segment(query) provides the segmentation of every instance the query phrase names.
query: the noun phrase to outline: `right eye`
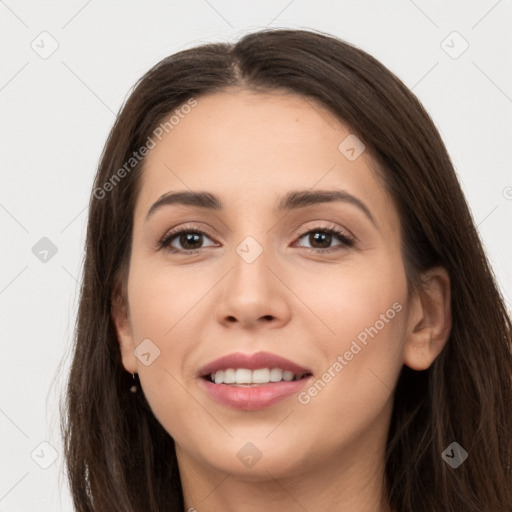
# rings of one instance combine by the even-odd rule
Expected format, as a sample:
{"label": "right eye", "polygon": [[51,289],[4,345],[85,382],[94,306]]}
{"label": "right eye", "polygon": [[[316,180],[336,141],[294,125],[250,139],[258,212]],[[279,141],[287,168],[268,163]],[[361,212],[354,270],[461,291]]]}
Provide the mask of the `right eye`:
{"label": "right eye", "polygon": [[[158,247],[174,253],[178,253],[191,254],[199,252],[199,250],[205,247],[200,247],[202,240],[205,237],[211,240],[205,232],[194,228],[186,227],[178,230],[167,233],[158,243]],[[175,242],[176,242],[183,247],[175,247]]]}

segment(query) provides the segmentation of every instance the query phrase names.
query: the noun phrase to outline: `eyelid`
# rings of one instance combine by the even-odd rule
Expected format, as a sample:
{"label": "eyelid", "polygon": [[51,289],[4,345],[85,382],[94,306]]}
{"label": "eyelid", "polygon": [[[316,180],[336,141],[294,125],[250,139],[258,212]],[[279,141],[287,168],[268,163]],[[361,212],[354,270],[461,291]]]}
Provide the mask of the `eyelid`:
{"label": "eyelid", "polygon": [[[338,225],[330,223],[324,221],[322,224],[317,224],[311,227],[303,228],[297,236],[297,240],[299,240],[306,235],[311,233],[320,232],[328,233],[338,238],[341,242],[341,244],[326,248],[301,247],[306,250],[318,254],[323,255],[340,251],[340,250],[350,248],[354,246],[356,242],[356,238],[347,230],[338,226]],[[316,222],[322,222],[321,220]]]}
{"label": "eyelid", "polygon": [[209,238],[213,239],[205,230],[193,224],[185,224],[167,231],[162,238],[157,241],[156,248],[159,249],[169,250],[170,253],[174,251],[171,249],[175,249],[176,253],[188,254],[202,250],[203,248],[195,250],[190,250],[170,248],[170,243],[171,239],[179,235],[183,232],[194,232],[200,234]]}
{"label": "eyelid", "polygon": [[299,238],[308,233],[312,231],[319,230],[317,231],[325,230],[338,231],[344,234],[345,237],[355,241],[356,237],[352,233],[346,229],[341,227],[336,224],[326,221],[310,221],[312,222],[316,222],[318,223],[312,226],[306,227],[300,229],[298,235]]}
{"label": "eyelid", "polygon": [[[215,243],[210,246],[218,245],[208,233],[204,230],[193,224],[186,224],[181,226],[168,230],[162,238],[157,241],[156,248],[158,250],[162,249],[167,250],[172,253],[187,255],[197,253],[207,248],[192,249],[188,250],[184,249],[178,249],[171,246],[171,240],[184,232],[194,232],[208,238]],[[333,223],[326,221],[317,221],[316,225],[301,228],[294,239],[299,241],[303,236],[312,232],[327,232],[333,234],[342,242],[340,245],[346,247],[352,247],[356,241],[356,237],[349,231]],[[327,248],[323,248],[301,247],[304,249],[319,253],[324,253],[337,251],[338,246]]]}

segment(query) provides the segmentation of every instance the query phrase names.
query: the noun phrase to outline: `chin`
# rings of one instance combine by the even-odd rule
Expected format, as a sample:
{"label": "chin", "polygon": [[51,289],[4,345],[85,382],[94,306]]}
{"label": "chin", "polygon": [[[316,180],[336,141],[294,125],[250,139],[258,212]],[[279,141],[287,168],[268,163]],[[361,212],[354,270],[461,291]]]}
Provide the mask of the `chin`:
{"label": "chin", "polygon": [[301,448],[303,444],[295,437],[289,436],[290,443],[287,447],[281,441],[276,442],[264,437],[268,435],[267,430],[266,433],[259,436],[247,437],[236,436],[223,444],[217,439],[215,443],[215,449],[212,450],[213,441],[200,448],[201,452],[198,456],[203,459],[202,466],[206,464],[220,472],[229,473],[237,479],[249,481],[263,481],[272,478],[281,478],[295,475],[301,473],[303,469],[307,452]]}

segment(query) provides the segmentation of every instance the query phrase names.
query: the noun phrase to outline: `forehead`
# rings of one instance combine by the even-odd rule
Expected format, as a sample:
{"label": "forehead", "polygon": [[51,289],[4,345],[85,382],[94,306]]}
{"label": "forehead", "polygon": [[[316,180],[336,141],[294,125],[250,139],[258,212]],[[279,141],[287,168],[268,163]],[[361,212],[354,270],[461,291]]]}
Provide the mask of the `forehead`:
{"label": "forehead", "polygon": [[275,203],[275,199],[291,190],[310,188],[341,188],[364,198],[366,202],[389,209],[389,199],[370,167],[373,161],[365,151],[353,162],[338,148],[349,137],[354,137],[349,128],[325,107],[312,99],[288,92],[265,93],[243,90],[234,90],[199,96],[196,105],[180,116],[175,118],[176,122],[164,132],[145,160],[141,188],[136,209],[141,216],[163,193],[176,190],[197,190],[208,191],[242,205],[247,205],[252,201],[261,206],[271,199],[270,208]]}

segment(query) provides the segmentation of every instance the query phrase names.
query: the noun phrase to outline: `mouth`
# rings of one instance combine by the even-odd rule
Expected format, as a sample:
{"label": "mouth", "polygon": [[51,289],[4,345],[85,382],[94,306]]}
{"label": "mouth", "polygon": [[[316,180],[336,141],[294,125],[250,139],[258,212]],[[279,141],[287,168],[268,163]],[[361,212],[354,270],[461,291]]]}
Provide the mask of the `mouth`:
{"label": "mouth", "polygon": [[253,354],[235,353],[220,358],[204,366],[198,373],[199,381],[203,390],[215,401],[231,408],[248,411],[267,408],[296,394],[314,377],[312,371],[280,356],[266,352],[260,352]]}
{"label": "mouth", "polygon": [[224,384],[237,387],[251,387],[265,385],[269,385],[282,382],[292,382],[304,379],[313,375],[309,371],[297,373],[279,368],[260,368],[252,370],[245,368],[228,368],[223,370],[219,370],[202,376],[203,379],[214,384]]}

